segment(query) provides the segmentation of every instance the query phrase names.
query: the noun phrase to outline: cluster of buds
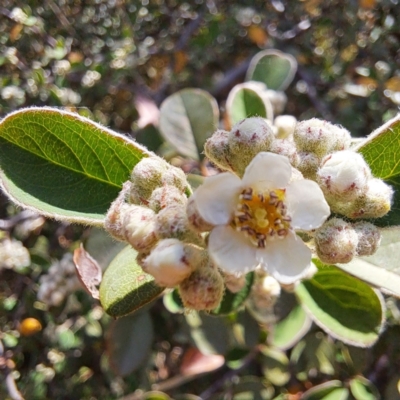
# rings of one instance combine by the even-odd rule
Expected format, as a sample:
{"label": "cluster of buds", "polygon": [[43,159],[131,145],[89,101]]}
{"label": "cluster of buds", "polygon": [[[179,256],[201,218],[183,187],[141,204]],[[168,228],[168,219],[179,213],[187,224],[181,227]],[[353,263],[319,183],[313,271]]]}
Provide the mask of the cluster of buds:
{"label": "cluster of buds", "polygon": [[348,150],[346,151],[339,151],[329,155],[324,158],[317,173],[317,181],[323,191],[332,211],[353,219],[362,218],[378,218],[383,216],[390,210],[393,192],[392,188],[381,180],[372,176],[370,169],[368,165],[360,154]]}
{"label": "cluster of buds", "polygon": [[319,258],[324,262],[329,264],[342,263],[347,263],[351,261],[354,256],[366,256],[374,254],[380,244],[381,236],[379,229],[370,222],[362,221],[351,223],[339,218],[332,218],[316,230],[314,238],[316,251]]}
{"label": "cluster of buds", "polygon": [[261,152],[271,152],[283,155],[288,157],[292,165],[296,167],[298,161],[297,152],[294,144],[290,137],[291,124],[294,120],[281,122],[277,127],[272,126],[268,121],[258,117],[252,117],[241,121],[234,125],[231,131],[217,130],[207,141],[205,145],[205,153],[210,160],[223,170],[234,172],[239,176],[243,176],[245,169],[256,155]]}
{"label": "cluster of buds", "polygon": [[[292,217],[296,217],[294,225],[303,225],[307,231],[318,228],[314,233],[315,250],[322,261],[331,264],[349,262],[353,257],[373,254],[379,245],[381,232],[372,224],[364,221],[353,223],[335,217],[324,223],[330,210],[351,219],[381,217],[391,209],[392,189],[381,180],[373,177],[362,155],[350,150],[351,136],[346,129],[318,119],[297,122],[293,116],[283,115],[276,118],[273,124],[262,118],[254,117],[238,122],[230,131],[218,130],[205,142],[205,155],[222,170],[232,172],[212,178],[193,197],[184,172],[156,156],[144,158],[135,166],[130,179],[109,209],[105,224],[106,230],[117,239],[128,242],[138,253],[137,260],[145,272],[152,275],[159,286],[178,289],[185,307],[197,310],[212,310],[220,303],[226,286],[234,293],[242,287],[245,273],[257,267],[256,262],[283,259],[277,252],[292,243],[302,260],[309,256],[309,248],[298,244],[299,239],[291,228]],[[257,307],[272,310],[274,302],[279,295],[280,287],[274,278],[285,284],[294,284],[308,276],[288,270],[284,273],[274,271],[275,266],[271,265],[273,276],[259,276],[254,288],[252,298]],[[286,215],[286,187],[297,193],[303,198],[311,191],[310,199],[314,204],[314,212],[298,207],[298,201],[292,195],[289,205],[293,215]],[[233,193],[239,181],[238,177],[247,183],[250,178],[258,185],[271,178],[277,186],[269,192],[258,191],[254,195],[252,187]],[[230,253],[237,251],[229,239],[244,248],[243,267],[236,262],[231,268]],[[211,192],[219,191],[219,183],[223,183],[223,202],[219,204]],[[291,180],[280,185],[278,177],[288,175]],[[256,165],[267,165],[265,173],[258,171]],[[282,241],[271,244],[275,233]],[[207,204],[200,213],[198,204]],[[248,238],[253,239],[254,250],[249,243]],[[233,212],[232,203],[239,207]],[[317,209],[320,220],[315,219]],[[238,260],[243,255],[237,252]]]}
{"label": "cluster of buds", "polygon": [[297,123],[294,131],[293,136],[299,156],[300,160],[297,167],[303,174],[305,178],[315,180],[318,169],[324,157],[329,154],[333,153],[337,151],[349,149],[351,142],[351,137],[349,132],[342,127],[330,123],[326,121],[314,118],[309,120],[301,121]]}
{"label": "cluster of buds", "polygon": [[77,290],[81,289],[82,286],[76,273],[76,269],[73,261],[72,254],[68,253],[63,256],[61,260],[51,265],[47,273],[40,278],[40,286],[37,295],[38,300],[50,306],[56,307],[60,306],[69,295]]}
{"label": "cluster of buds", "polygon": [[29,266],[31,261],[29,251],[25,248],[21,242],[14,239],[4,238],[0,243],[0,269],[18,269]]}
{"label": "cluster of buds", "polygon": [[137,261],[144,271],[154,277],[154,282],[160,286],[170,288],[178,287],[181,298],[185,307],[198,310],[210,310],[218,306],[224,293],[224,281],[220,272],[214,267],[207,253],[204,239],[200,233],[193,228],[189,221],[187,212],[188,200],[187,196],[191,191],[190,187],[182,170],[172,166],[165,161],[158,157],[149,157],[142,160],[136,165],[132,173],[130,182],[125,183],[124,187],[119,196],[113,203],[108,212],[105,224],[106,228],[116,239],[126,241],[138,252]]}

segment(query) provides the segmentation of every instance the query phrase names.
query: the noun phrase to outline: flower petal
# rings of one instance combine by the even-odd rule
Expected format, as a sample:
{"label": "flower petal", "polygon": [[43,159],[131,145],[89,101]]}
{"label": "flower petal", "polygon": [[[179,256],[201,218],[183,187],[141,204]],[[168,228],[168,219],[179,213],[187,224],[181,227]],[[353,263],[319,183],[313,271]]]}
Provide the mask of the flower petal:
{"label": "flower petal", "polygon": [[258,266],[258,262],[256,260],[256,249],[241,232],[236,232],[231,226],[217,226],[212,231],[209,237],[208,251],[211,257],[216,266],[230,273],[245,273],[254,269]]}
{"label": "flower petal", "polygon": [[292,219],[291,226],[295,229],[311,230],[320,227],[330,214],[330,209],[328,204],[326,201],[322,191],[316,182],[305,179],[304,180],[294,181],[287,187],[286,194],[286,202],[288,209],[288,214]]}
{"label": "flower petal", "polygon": [[264,269],[282,284],[290,284],[294,283],[306,275],[311,265],[311,251],[297,235],[291,232],[283,239],[277,239],[272,242],[267,242],[267,246],[263,249],[257,249],[257,258],[260,262],[263,269]]}
{"label": "flower petal", "polygon": [[220,174],[206,178],[204,182],[194,193],[196,206],[199,213],[204,220],[209,223],[215,225],[223,225],[229,223],[236,206],[238,199],[237,195],[239,194],[241,187],[241,181],[236,175],[229,173],[222,173]]}
{"label": "flower petal", "polygon": [[263,186],[269,188],[285,188],[287,185],[291,176],[292,171],[291,166],[287,157],[272,153],[264,152],[259,152],[253,159],[246,169],[242,181],[244,187],[253,186]]}

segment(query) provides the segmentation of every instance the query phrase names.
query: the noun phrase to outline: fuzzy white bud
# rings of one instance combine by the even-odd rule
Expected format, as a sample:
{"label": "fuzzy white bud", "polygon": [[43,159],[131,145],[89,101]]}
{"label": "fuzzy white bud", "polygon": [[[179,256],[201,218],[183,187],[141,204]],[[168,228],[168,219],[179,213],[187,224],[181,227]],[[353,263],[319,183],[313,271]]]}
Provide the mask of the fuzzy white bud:
{"label": "fuzzy white bud", "polygon": [[204,151],[207,157],[216,165],[223,170],[226,170],[234,172],[234,168],[231,163],[231,155],[229,147],[229,137],[230,133],[224,130],[217,130],[206,142],[204,146]]}
{"label": "fuzzy white bud", "polygon": [[314,118],[309,120],[301,121],[297,123],[294,132],[294,139],[299,150],[306,152],[312,152],[321,157],[330,152],[335,151],[348,149],[351,143],[351,137],[349,132],[340,126],[334,125],[326,121]]}
{"label": "fuzzy white bud", "polygon": [[134,168],[131,175],[132,189],[131,201],[135,203],[141,202],[146,203],[152,192],[155,188],[162,186],[162,180],[164,175],[169,169],[170,165],[165,161],[159,157],[153,156],[155,157],[147,157],[142,159]]}
{"label": "fuzzy white bud", "polygon": [[348,150],[336,152],[325,157],[322,161],[321,166],[317,174],[317,180],[321,188],[326,195],[328,200],[350,201],[356,199],[367,191],[368,182],[371,177],[371,171],[361,154]]}
{"label": "fuzzy white bud", "polygon": [[179,293],[185,307],[195,310],[211,310],[217,307],[220,303],[222,299],[224,291],[224,281],[217,269],[211,266],[205,266],[195,270],[192,274],[179,285]]}
{"label": "fuzzy white bud", "polygon": [[176,239],[163,239],[153,249],[150,254],[141,263],[143,270],[154,277],[156,284],[163,287],[175,287],[191,274],[193,267],[187,254],[184,243]]}
{"label": "fuzzy white bud", "polygon": [[282,155],[287,157],[292,166],[297,167],[300,161],[300,158],[297,152],[296,146],[295,145],[293,141],[286,139],[275,139],[272,143],[270,147],[270,151],[277,154]]}
{"label": "fuzzy white bud", "polygon": [[376,226],[371,223],[364,221],[359,221],[361,222],[354,223],[353,226],[358,236],[357,255],[362,256],[368,256],[374,254],[378,248],[381,240],[381,235],[379,230]]}
{"label": "fuzzy white bud", "polygon": [[383,181],[377,178],[373,178],[368,181],[366,192],[353,202],[339,202],[333,207],[331,207],[334,212],[340,213],[352,219],[363,218],[379,218],[384,216],[390,211],[392,202],[393,193],[393,189]]}
{"label": "fuzzy white bud", "polygon": [[156,234],[159,239],[174,238],[187,242],[198,244],[202,244],[203,241],[199,234],[192,230],[187,217],[186,210],[186,206],[181,206],[178,204],[175,205],[171,205],[165,208],[158,213],[156,219]]}
{"label": "fuzzy white bud", "polygon": [[246,168],[253,158],[260,152],[265,151],[269,151],[274,138],[274,134],[271,126],[263,118],[257,117],[251,117],[238,122],[232,129],[229,136],[229,151],[231,155],[231,163],[238,174],[242,176]]}
{"label": "fuzzy white bud", "polygon": [[299,162],[296,168],[301,172],[306,179],[316,180],[316,174],[321,162],[321,158],[315,154],[311,152],[298,152]]}
{"label": "fuzzy white bud", "polygon": [[140,206],[134,205],[130,205],[126,212],[125,212],[123,221],[124,235],[125,239],[137,250],[142,252],[151,249],[157,241],[156,231],[155,227],[156,215],[153,210]]}
{"label": "fuzzy white bud", "polygon": [[287,97],[285,93],[281,91],[271,90],[273,89],[268,89],[267,91],[266,89],[264,96],[271,102],[273,109],[273,113],[276,115],[281,114],[285,108],[287,103]]}
{"label": "fuzzy white bud", "polygon": [[356,251],[358,243],[358,235],[351,225],[343,220],[338,218],[332,218],[321,226],[320,228],[316,230],[314,238],[317,253],[320,259],[327,264],[344,263],[350,262],[356,254]]}
{"label": "fuzzy white bud", "polygon": [[287,139],[292,137],[295,129],[296,123],[297,121],[295,117],[291,115],[280,115],[275,118],[274,122],[274,126],[275,126],[277,130],[276,135],[277,138],[282,139]]}
{"label": "fuzzy white bud", "polygon": [[161,187],[154,190],[151,195],[149,199],[148,207],[157,213],[168,206],[172,205],[176,205],[176,204],[184,206],[187,202],[187,198],[176,186],[166,185]]}

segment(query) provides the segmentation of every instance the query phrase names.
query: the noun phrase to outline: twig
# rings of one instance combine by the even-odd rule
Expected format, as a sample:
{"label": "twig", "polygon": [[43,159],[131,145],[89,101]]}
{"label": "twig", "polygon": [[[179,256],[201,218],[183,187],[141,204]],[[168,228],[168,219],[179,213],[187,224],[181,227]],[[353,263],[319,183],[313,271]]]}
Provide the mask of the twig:
{"label": "twig", "polygon": [[215,87],[210,93],[214,96],[218,96],[222,92],[231,87],[233,83],[245,74],[250,64],[250,62],[253,56],[250,56],[245,60],[238,65],[230,69],[224,74],[224,78],[219,82],[217,83]]}

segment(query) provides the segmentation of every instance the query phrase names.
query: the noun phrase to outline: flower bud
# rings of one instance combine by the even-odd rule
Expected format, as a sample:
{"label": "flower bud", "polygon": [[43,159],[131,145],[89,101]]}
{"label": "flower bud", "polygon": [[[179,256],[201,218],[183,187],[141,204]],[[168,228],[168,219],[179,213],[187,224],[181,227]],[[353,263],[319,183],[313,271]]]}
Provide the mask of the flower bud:
{"label": "flower bud", "polygon": [[238,276],[235,274],[231,274],[224,271],[222,273],[224,280],[226,288],[233,293],[237,293],[244,288],[247,282],[246,279],[246,275],[244,274]]}
{"label": "flower bud", "polygon": [[202,240],[200,236],[191,229],[189,223],[186,213],[186,207],[178,205],[173,205],[165,208],[157,214],[155,228],[157,237],[160,239],[175,238],[187,242],[198,244],[202,244]]}
{"label": "flower bud", "polygon": [[141,263],[143,270],[154,277],[156,284],[163,287],[174,287],[181,283],[186,278],[190,275],[195,268],[202,249],[188,245],[176,239],[165,239],[158,242],[151,252]]}
{"label": "flower bud", "polygon": [[298,154],[299,158],[299,162],[296,168],[301,172],[306,179],[316,180],[316,174],[322,160],[316,154],[309,152],[299,152]]}
{"label": "flower bud", "polygon": [[188,186],[188,183],[186,177],[186,176],[183,170],[179,168],[174,166],[168,165],[169,167],[167,171],[163,174],[161,181],[162,185],[165,185],[174,186],[179,190],[183,193]]}
{"label": "flower bud", "polygon": [[339,212],[348,217],[353,219],[362,218],[379,218],[384,216],[390,211],[393,193],[393,189],[383,181],[377,178],[373,178],[368,181],[366,192],[355,201],[350,203],[339,203],[335,205],[336,211],[333,206],[332,211]]}
{"label": "flower bud", "polygon": [[111,205],[108,211],[105,219],[104,226],[105,230],[116,239],[121,241],[125,241],[125,235],[123,225],[123,221],[125,213],[130,205],[126,203],[126,197],[131,187],[131,182],[125,182],[122,189],[117,198]]}
{"label": "flower bud", "polygon": [[131,201],[136,204],[140,201],[146,204],[148,199],[155,188],[162,186],[162,180],[163,176],[169,169],[170,165],[159,157],[155,156],[153,157],[147,157],[142,159],[134,168],[131,175],[132,187],[132,192]]}
{"label": "flower bud", "polygon": [[198,211],[195,199],[195,194],[193,194],[189,199],[188,201],[186,210],[188,221],[190,225],[195,231],[200,232],[205,232],[210,231],[213,227],[213,225],[205,221],[201,216]]}
{"label": "flower bud", "polygon": [[281,286],[276,279],[268,275],[262,275],[258,272],[255,277],[255,281],[251,289],[250,295],[246,302],[247,308],[257,321],[265,325],[273,324],[276,323],[276,316],[274,312],[274,305],[278,299],[281,293]]}
{"label": "flower bud", "polygon": [[274,126],[277,128],[276,137],[280,139],[287,139],[293,137],[293,135],[297,121],[295,117],[290,115],[280,115],[275,118],[274,122]]}
{"label": "flower bud", "polygon": [[301,121],[297,123],[294,132],[294,139],[299,150],[306,152],[312,152],[321,157],[333,151],[348,149],[351,142],[351,137],[349,132],[340,126],[334,125],[326,121],[314,118],[309,120]]}
{"label": "flower bud", "polygon": [[379,230],[376,226],[371,223],[363,221],[352,224],[358,236],[358,243],[356,251],[358,256],[368,256],[374,254],[378,248],[381,240],[381,235]]}
{"label": "flower bud", "polygon": [[336,152],[325,157],[322,161],[321,166],[317,174],[317,181],[326,196],[328,200],[349,201],[354,200],[362,195],[367,189],[368,181],[371,177],[371,171],[361,154],[348,150]]}
{"label": "flower bud", "polygon": [[295,146],[294,142],[287,139],[275,139],[272,143],[270,147],[270,152],[285,156],[288,158],[290,163],[295,167],[299,164],[300,158],[297,152],[296,146]]}
{"label": "flower bud", "polygon": [[151,195],[149,199],[148,207],[157,213],[161,210],[165,208],[170,205],[180,205],[185,206],[187,202],[187,197],[175,186],[166,185],[161,187],[154,190]]}
{"label": "flower bud", "polygon": [[269,151],[271,145],[274,138],[274,134],[271,127],[263,118],[257,117],[251,117],[238,122],[232,129],[229,136],[229,149],[232,156],[231,158],[231,162],[238,174],[242,176],[246,168],[253,158],[260,152],[265,151]]}
{"label": "flower bud", "polygon": [[220,303],[222,299],[224,291],[224,283],[221,275],[218,270],[211,266],[205,266],[196,270],[186,279],[179,285],[179,293],[185,307],[195,310],[211,310],[217,307]]}
{"label": "flower bud", "polygon": [[123,221],[124,234],[125,240],[131,244],[133,248],[141,252],[148,251],[154,246],[157,240],[155,224],[156,218],[154,211],[144,207],[136,205],[129,205],[129,207],[125,213]]}
{"label": "flower bud", "polygon": [[217,130],[206,142],[204,146],[204,150],[205,154],[215,165],[224,170],[235,172],[230,162],[231,154],[229,148],[229,132],[222,130]]}
{"label": "flower bud", "polygon": [[324,262],[328,264],[343,263],[349,263],[356,254],[356,252],[358,241],[358,235],[351,225],[343,220],[338,218],[332,218],[321,226],[320,228],[316,230],[314,238],[318,257]]}
{"label": "flower bud", "polygon": [[286,106],[287,101],[287,97],[285,93],[281,91],[271,90],[273,89],[269,89],[265,91],[265,96],[271,103],[273,108],[273,112],[276,116],[277,115],[282,113]]}

